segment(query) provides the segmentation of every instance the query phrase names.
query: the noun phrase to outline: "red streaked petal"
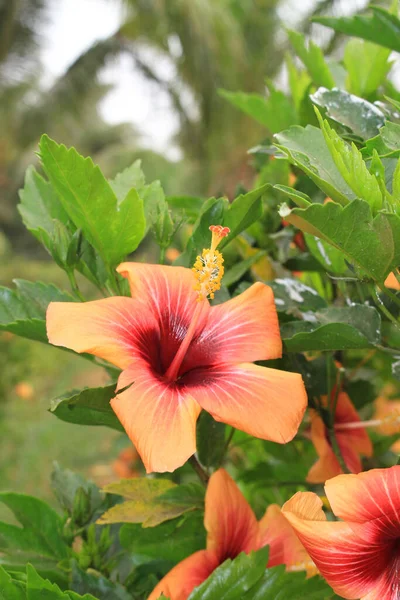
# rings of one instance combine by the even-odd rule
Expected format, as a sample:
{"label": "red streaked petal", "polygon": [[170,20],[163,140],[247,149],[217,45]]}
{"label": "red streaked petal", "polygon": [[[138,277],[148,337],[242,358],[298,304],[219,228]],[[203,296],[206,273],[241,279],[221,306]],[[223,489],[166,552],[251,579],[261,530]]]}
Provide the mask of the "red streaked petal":
{"label": "red streaked petal", "polygon": [[299,538],[323,576],[336,593],[348,599],[357,599],[366,595],[374,590],[380,583],[381,578],[390,563],[390,556],[394,547],[387,545],[370,544],[358,538],[346,522],[329,522],[322,519],[321,501],[315,494],[298,492],[289,502],[284,505],[282,510],[296,531]]}
{"label": "red streaked petal", "polygon": [[296,433],[301,422],[307,403],[307,396],[301,376],[296,374],[245,363],[238,365],[222,365],[194,370],[182,377],[190,392],[200,405],[217,420],[227,423],[256,437],[282,443],[290,441]]}
{"label": "red streaked petal", "polygon": [[202,582],[206,580],[209,576],[217,567],[219,563],[216,557],[212,552],[205,550],[201,550],[188,557],[173,568],[158,584],[149,596],[148,600],[156,600],[163,594],[170,600],[186,600],[195,587],[199,586]]}
{"label": "red streaked petal", "polygon": [[118,389],[122,389],[131,384],[128,389],[120,393],[111,401],[111,405],[118,418],[124,427],[129,437],[136,447],[146,468],[146,472],[170,472],[181,466],[196,451],[196,421],[201,409],[191,395],[174,383],[167,384],[153,371],[145,361],[136,362],[120,374]]}
{"label": "red streaked petal", "polygon": [[150,362],[156,359],[159,331],[158,325],[151,313],[144,307],[131,298],[119,297],[112,297],[94,301],[82,303],[51,302],[48,307],[46,317],[47,333],[49,340],[53,345],[66,347],[80,353],[84,352],[96,355],[121,368],[126,368],[136,357],[146,357]]}
{"label": "red streaked petal", "polygon": [[199,338],[193,341],[184,364],[184,370],[189,370],[196,367],[213,364],[249,362],[277,358],[282,356],[282,345],[277,314],[272,289],[263,283],[256,283],[236,297],[219,305],[211,307],[206,325]]}
{"label": "red streaked petal", "polygon": [[303,545],[301,543],[291,524],[286,518],[279,506],[274,504],[269,506],[265,514],[259,523],[260,533],[260,542],[261,546],[269,545],[270,549],[268,567],[273,567],[282,564],[288,567],[297,565],[306,569],[311,567],[311,559]]}
{"label": "red streaked petal", "polygon": [[[152,312],[159,325],[160,331],[160,353],[161,369],[164,373],[168,368],[187,332],[197,304],[197,294],[194,290],[196,281],[190,268],[128,262],[120,264],[117,271],[129,281],[132,297],[142,304]],[[205,299],[202,313],[196,328],[195,337],[199,336],[207,319],[210,304]]]}
{"label": "red streaked petal", "polygon": [[[316,412],[312,411],[311,416],[311,438],[320,459],[311,467],[306,480],[313,483],[321,483],[342,473],[341,467],[328,439],[327,430],[321,418]],[[336,430],[335,435],[344,461],[351,473],[359,473],[362,469],[362,465],[360,455],[371,456],[372,452],[372,445],[365,428],[356,429]],[[340,392],[338,396],[335,417],[335,425],[360,421],[357,411],[346,393]],[[328,399],[324,398],[326,404]]]}
{"label": "red streaked petal", "polygon": [[229,558],[234,558],[241,552],[248,552],[257,549],[259,529],[256,518],[251,508],[236,484],[224,469],[219,469],[210,478],[207,489],[205,503],[205,526],[208,533],[207,540],[207,548],[215,552],[220,563]]}
{"label": "red streaked petal", "polygon": [[[371,456],[373,452],[373,449],[371,441],[364,427],[357,428],[359,429],[338,430],[336,435],[340,446],[343,441],[346,447],[346,439],[349,446],[356,452],[365,456]],[[343,392],[339,392],[335,416],[335,425],[339,425],[343,423],[358,422],[361,420],[355,407],[351,401],[347,393]],[[352,469],[350,464],[347,466],[354,472],[359,472]]]}
{"label": "red streaked petal", "polygon": [[356,475],[341,475],[326,482],[325,486],[326,494],[331,505],[333,512],[339,517],[348,522],[358,536],[370,541],[382,541],[400,537],[400,465],[384,469],[375,469]]}

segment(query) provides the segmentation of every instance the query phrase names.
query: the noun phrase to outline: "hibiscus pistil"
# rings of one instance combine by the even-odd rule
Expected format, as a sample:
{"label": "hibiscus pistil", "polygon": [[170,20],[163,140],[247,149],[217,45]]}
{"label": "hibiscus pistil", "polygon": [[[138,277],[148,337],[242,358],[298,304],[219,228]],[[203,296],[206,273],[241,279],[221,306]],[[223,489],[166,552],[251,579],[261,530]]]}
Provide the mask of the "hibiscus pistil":
{"label": "hibiscus pistil", "polygon": [[209,297],[213,299],[216,291],[220,289],[224,271],[222,254],[216,249],[219,244],[230,232],[230,228],[217,225],[212,225],[208,228],[212,233],[211,248],[207,249],[203,249],[202,255],[197,256],[196,261],[192,270],[197,281],[193,289],[198,292],[198,303],[194,312],[190,325],[184,338],[174,358],[165,374],[166,381],[170,382],[176,380],[181,366],[187,351],[196,331],[199,321],[207,307],[204,301]]}

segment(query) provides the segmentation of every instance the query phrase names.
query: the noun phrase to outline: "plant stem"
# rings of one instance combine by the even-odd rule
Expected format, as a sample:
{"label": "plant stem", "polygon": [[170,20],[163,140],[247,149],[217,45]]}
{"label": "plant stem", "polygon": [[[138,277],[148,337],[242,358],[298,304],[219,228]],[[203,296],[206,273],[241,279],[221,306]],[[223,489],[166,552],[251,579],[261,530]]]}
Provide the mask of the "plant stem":
{"label": "plant stem", "polygon": [[395,318],[387,308],[379,296],[379,295],[376,290],[375,285],[371,284],[370,289],[374,301],[376,305],[387,318],[395,324],[397,328],[400,328],[400,325],[396,318]]}
{"label": "plant stem", "polygon": [[335,433],[334,428],[330,427],[329,429],[328,427],[328,433],[331,446],[334,453],[339,463],[342,470],[344,474],[349,474],[350,472],[344,460],[339,446],[336,437]]}
{"label": "plant stem", "polygon": [[166,248],[164,246],[160,246],[159,263],[159,264],[163,265],[165,262],[165,254]]}
{"label": "plant stem", "polygon": [[76,280],[74,270],[68,270],[66,271],[71,287],[71,288],[74,294],[81,302],[85,302],[85,299],[81,293],[79,289],[79,287]]}
{"label": "plant stem", "polygon": [[189,463],[192,467],[198,476],[200,480],[203,484],[205,486],[207,486],[209,480],[209,476],[203,468],[197,459],[195,455],[192,455],[189,459]]}
{"label": "plant stem", "polygon": [[392,292],[382,284],[378,284],[378,285],[382,292],[386,294],[392,301],[400,307],[400,298],[396,297],[398,296]]}

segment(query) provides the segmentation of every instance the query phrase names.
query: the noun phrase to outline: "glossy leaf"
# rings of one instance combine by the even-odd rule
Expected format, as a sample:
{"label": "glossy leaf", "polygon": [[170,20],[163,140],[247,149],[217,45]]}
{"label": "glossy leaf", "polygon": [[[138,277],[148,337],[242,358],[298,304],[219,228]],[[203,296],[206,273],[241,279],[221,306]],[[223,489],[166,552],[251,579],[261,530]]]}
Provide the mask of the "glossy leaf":
{"label": "glossy leaf", "polygon": [[371,6],[372,15],[356,15],[349,17],[341,17],[337,18],[331,17],[317,17],[312,20],[316,22],[331,28],[338,32],[354,37],[358,37],[395,51],[400,52],[400,20],[396,16],[377,6]]}
{"label": "glossy leaf", "polygon": [[356,197],[355,193],[345,181],[337,168],[326,144],[321,130],[308,124],[305,128],[299,126],[295,126],[276,135],[276,146],[285,153],[291,163],[298,167],[305,172],[326,195],[340,203],[345,204]]}
{"label": "glossy leaf", "polygon": [[223,248],[234,240],[236,236],[243,232],[261,217],[262,213],[262,196],[268,188],[270,184],[265,184],[245,194],[239,195],[225,210],[223,225],[230,228],[230,234],[222,240],[220,247]]}
{"label": "glossy leaf", "polygon": [[96,388],[88,388],[78,391],[72,391],[52,400],[50,406],[49,411],[60,419],[67,422],[81,425],[102,426],[106,426],[120,431],[124,431],[122,426],[111,407],[110,401],[115,395],[115,383],[108,386]]}
{"label": "glossy leaf", "polygon": [[336,275],[341,275],[348,270],[343,253],[333,246],[321,239],[306,233],[305,235],[305,239],[307,246],[311,253],[327,271]]}
{"label": "glossy leaf", "polygon": [[326,241],[342,251],[347,261],[356,265],[370,277],[379,282],[383,282],[388,274],[400,263],[400,218],[393,213],[379,212],[373,219],[370,206],[363,200],[354,200],[344,208],[334,202],[330,202],[323,205],[314,204],[306,209],[296,208],[291,210],[284,204],[280,210],[280,215],[292,224],[302,230]]}
{"label": "glossy leaf", "polygon": [[304,36],[300,33],[293,31],[288,31],[289,39],[297,55],[305,66],[315,85],[330,88],[334,87],[335,83],[334,78],[326,62],[322,51],[320,47],[310,40],[307,45]]}
{"label": "glossy leaf", "polygon": [[381,319],[376,309],[370,306],[354,304],[350,307],[342,308],[330,307],[317,312],[314,319],[306,321],[294,321],[283,324],[281,328],[281,334],[286,350],[290,352],[301,352],[315,350],[331,351],[349,349],[360,349],[369,347],[371,344],[380,343],[381,331],[380,333]]}
{"label": "glossy leaf", "polygon": [[378,210],[382,208],[383,198],[382,191],[378,181],[374,174],[370,173],[363,159],[362,155],[353,142],[350,146],[331,128],[326,120],[322,118],[317,110],[317,115],[325,140],[336,166],[343,178],[356,195],[358,197],[366,200],[374,213]]}
{"label": "glossy leaf", "polygon": [[162,559],[177,563],[198,550],[205,548],[206,544],[206,533],[203,522],[203,516],[197,513],[190,513],[180,518],[167,521],[153,528],[144,528],[137,524],[129,524],[123,525],[120,531],[120,541],[122,546],[132,554],[145,556],[149,559]]}
{"label": "glossy leaf", "polygon": [[94,165],[91,159],[82,157],[74,148],[67,149],[64,145],[59,145],[47,136],[43,136],[40,143],[41,158],[46,172],[51,182],[58,194],[65,210],[77,228],[81,229],[87,239],[99,253],[105,262],[113,267],[127,255],[135,250],[142,239],[145,231],[145,221],[143,203],[134,188],[129,191],[123,200],[119,200],[98,167]]}
{"label": "glossy leaf", "polygon": [[0,286],[0,330],[8,331],[27,338],[48,343],[47,338],[45,320],[45,315],[48,304],[52,301],[74,301],[74,298],[66,292],[60,290],[52,284],[46,284],[39,282],[35,283],[23,280],[15,280],[16,290],[12,290],[8,288]]}
{"label": "glossy leaf", "polygon": [[264,574],[268,560],[269,549],[268,547],[249,554],[241,553],[234,560],[228,559],[211,574],[209,578],[191,593],[188,600],[242,600],[245,594],[255,586]]}
{"label": "glossy leaf", "polygon": [[300,280],[293,278],[278,278],[267,284],[273,289],[276,308],[278,312],[286,312],[294,315],[299,312],[315,311],[327,307],[326,301],[312,288],[306,285]]}
{"label": "glossy leaf", "polygon": [[108,485],[104,488],[104,492],[122,495],[127,501],[112,507],[99,518],[98,524],[121,523],[142,523],[142,527],[153,527],[163,522],[177,517],[198,507],[198,501],[193,498],[193,494],[189,494],[186,499],[179,503],[171,502],[171,497],[164,498],[165,493],[174,490],[177,486],[172,481],[165,479],[138,478],[140,479],[127,479]]}
{"label": "glossy leaf", "polygon": [[377,135],[380,129],[384,124],[385,120],[383,112],[373,104],[359,97],[342,90],[336,89],[329,90],[321,86],[311,97],[314,103],[318,106],[326,109],[327,116],[338,123],[347,127],[356,135],[364,139],[368,139]]}

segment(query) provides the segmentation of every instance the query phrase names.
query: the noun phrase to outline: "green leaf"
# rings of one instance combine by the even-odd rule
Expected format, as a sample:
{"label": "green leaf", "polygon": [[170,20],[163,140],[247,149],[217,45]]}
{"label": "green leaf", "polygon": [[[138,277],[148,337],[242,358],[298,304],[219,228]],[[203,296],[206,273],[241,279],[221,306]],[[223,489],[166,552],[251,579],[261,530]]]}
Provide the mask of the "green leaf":
{"label": "green leaf", "polygon": [[326,301],[312,288],[306,285],[297,279],[287,278],[279,278],[267,284],[273,289],[276,308],[278,312],[285,312],[296,315],[300,312],[315,311],[327,307]]}
{"label": "green leaf", "polygon": [[311,253],[327,271],[336,275],[341,275],[348,270],[342,251],[329,244],[323,240],[309,234],[305,233],[305,239],[307,246]]}
{"label": "green leaf", "polygon": [[235,265],[225,272],[223,279],[224,285],[228,287],[236,282],[241,279],[250,268],[262,258],[267,255],[266,251],[260,250],[248,258],[238,262]]}
{"label": "green leaf", "polygon": [[234,106],[266,127],[270,133],[275,133],[292,125],[298,122],[296,112],[290,100],[283,92],[276,90],[272,84],[268,84],[269,92],[269,97],[264,97],[255,93],[249,94],[242,92],[230,92],[226,90],[219,90],[219,94]]}
{"label": "green leaf", "polygon": [[204,504],[205,490],[203,486],[197,483],[187,483],[172,487],[158,497],[162,502],[193,508],[204,509]]}
{"label": "green leaf", "polygon": [[380,343],[381,331],[380,333],[381,319],[376,309],[370,306],[354,304],[350,307],[343,308],[331,307],[315,312],[315,320],[309,321],[293,321],[283,324],[281,328],[281,337],[288,352],[301,352],[314,350],[327,351],[332,351],[348,349],[359,349],[366,348],[373,344]]}
{"label": "green leaf", "polygon": [[284,204],[280,210],[280,215],[292,224],[304,231],[324,240],[342,251],[348,261],[355,264],[371,278],[378,282],[383,282],[389,273],[400,264],[400,218],[394,214],[381,211],[373,218],[369,204],[363,200],[357,200],[353,201],[344,208],[334,202],[329,202],[324,205],[315,204],[305,209],[298,208],[291,210]]}
{"label": "green leaf", "polygon": [[[62,469],[55,461],[53,470],[51,474],[51,486],[55,494],[60,505],[69,515],[74,517],[75,523],[84,524],[88,522],[96,511],[98,510],[104,501],[104,495],[94,483],[83,478],[82,476],[67,469]],[[79,509],[78,503],[80,494],[80,490],[84,493],[85,499],[85,507],[84,514],[77,515],[77,508]]]}
{"label": "green leaf", "polygon": [[216,225],[220,224],[230,228],[231,232],[220,244],[221,250],[237,236],[261,217],[262,213],[262,203],[261,199],[263,194],[270,185],[266,184],[245,194],[240,195],[230,204],[226,198],[211,198],[204,203],[200,214],[193,227],[193,230],[186,249],[175,263],[185,266],[191,266],[194,262],[197,254],[201,253],[202,249],[210,247],[211,235],[209,228],[210,225]]}
{"label": "green leaf", "polygon": [[315,17],[313,21],[334,29],[336,31],[345,34],[349,36],[361,38],[395,51],[400,52],[400,21],[396,16],[377,6],[371,6],[372,15],[355,15],[351,17],[342,17],[338,18],[330,17]]}
{"label": "green leaf", "polygon": [[91,573],[82,571],[74,560],[72,567],[72,575],[71,586],[73,591],[79,594],[92,594],[99,600],[131,600],[132,596],[128,593],[124,587],[118,583],[115,583],[109,579],[98,573]]}
{"label": "green leaf", "polygon": [[183,212],[189,223],[194,223],[198,217],[205,199],[199,197],[191,196],[167,196],[166,200],[168,204],[172,211],[179,213]]}
{"label": "green leaf", "polygon": [[145,186],[145,177],[141,167],[141,160],[136,160],[133,164],[125,169],[114,177],[114,179],[109,180],[110,185],[114,192],[119,202],[123,201],[132,188],[139,190]]}
{"label": "green leaf", "polygon": [[230,228],[230,234],[219,243],[221,249],[234,240],[237,236],[248,228],[262,216],[262,196],[269,187],[269,184],[265,184],[247,193],[239,195],[225,210],[223,221],[223,225]]}
{"label": "green leaf", "polygon": [[72,391],[52,400],[49,409],[49,411],[60,419],[67,422],[83,425],[100,426],[104,426],[121,431],[125,431],[122,426],[111,407],[110,401],[115,395],[115,383],[104,387],[94,388],[88,388],[78,391]]}
{"label": "green leaf", "polygon": [[288,37],[296,53],[305,66],[315,85],[330,88],[334,87],[335,83],[334,78],[326,62],[321,48],[315,44],[310,40],[307,48],[304,36],[300,33],[293,31],[288,31]]}
{"label": "green leaf", "polygon": [[224,455],[225,445],[225,433],[226,427],[224,423],[215,421],[209,413],[203,411],[197,423],[196,434],[197,450],[197,454],[201,464],[207,468],[220,466]]}
{"label": "green leaf", "polygon": [[0,286],[0,330],[8,331],[27,338],[48,343],[46,331],[45,315],[48,304],[52,301],[74,301],[74,298],[66,292],[60,290],[52,284],[46,284],[39,282],[33,283],[26,280],[15,280],[16,291]]}
{"label": "green leaf", "polygon": [[371,207],[372,211],[375,212],[382,208],[383,199],[381,189],[378,180],[374,175],[370,173],[360,151],[353,142],[350,147],[329,125],[327,120],[323,119],[317,110],[317,116],[327,145],[334,161],[343,178],[356,195],[357,197],[365,199]]}
{"label": "green leaf", "polygon": [[380,134],[366,141],[365,146],[362,150],[362,154],[367,157],[372,156],[375,149],[380,157],[393,156],[399,157],[400,153],[400,125],[387,120],[385,126],[380,129]]}
{"label": "green leaf", "polygon": [[[305,70],[298,70],[293,59],[288,52],[285,57],[288,72],[289,84],[292,99],[298,112],[300,112],[305,97],[307,97],[307,92],[309,88],[311,80],[308,74]],[[289,123],[288,126],[292,125],[294,123]]]}
{"label": "green leaf", "polygon": [[255,552],[249,554],[241,553],[234,560],[228,559],[211,574],[209,578],[193,591],[187,600],[243,600],[244,596],[254,587],[264,574],[268,560],[269,549],[267,547]]}
{"label": "green leaf", "polygon": [[127,194],[124,199],[119,201],[112,188],[101,172],[98,166],[95,166],[90,158],[84,158],[73,148],[68,149],[63,145],[59,145],[44,134],[39,145],[44,168],[51,182],[58,194],[65,210],[77,228],[81,229],[87,239],[99,253],[103,260],[112,267],[137,248],[145,233],[145,221],[143,203],[135,189],[131,189]]}
{"label": "green leaf", "polygon": [[346,45],[344,53],[344,64],[348,73],[347,77],[346,88],[351,93],[361,97],[367,97],[375,93],[384,80],[392,65],[389,60],[390,50],[358,39],[350,39]]}
{"label": "green leaf", "polygon": [[336,122],[347,127],[356,135],[364,139],[368,139],[377,135],[380,128],[385,124],[385,117],[381,110],[374,105],[359,97],[342,90],[336,89],[331,90],[321,87],[311,96],[312,101],[318,106],[326,109],[327,115]]}
{"label": "green leaf", "polygon": [[275,138],[277,141],[276,146],[286,154],[290,162],[304,171],[327,196],[342,204],[346,204],[357,196],[345,181],[337,168],[326,144],[321,130],[308,124],[305,128],[299,126],[295,126],[276,135]]}
{"label": "green leaf", "polygon": [[33,565],[27,564],[27,600],[99,600],[90,594],[86,594],[82,596],[72,591],[61,591],[57,584],[53,583],[46,579],[43,579],[32,566]]}
{"label": "green leaf", "polygon": [[4,554],[1,562],[15,566],[23,565],[31,561],[41,570],[48,571],[55,569],[58,562],[69,556],[69,549],[62,538],[62,530],[63,524],[62,520],[45,502],[30,496],[14,493],[2,492],[0,496],[0,502],[10,509],[22,527],[0,522],[0,552]]}
{"label": "green leaf", "polygon": [[13,580],[11,576],[0,566],[0,600],[26,600],[26,590],[24,584],[16,580]]}
{"label": "green leaf", "polygon": [[32,165],[26,171],[24,187],[19,193],[20,199],[20,203],[17,207],[22,218],[24,224],[29,231],[50,251],[52,245],[51,241],[55,233],[55,224],[57,220],[64,225],[68,224],[69,218],[51,184],[42,178]]}
{"label": "green leaf", "polygon": [[129,524],[123,525],[120,531],[120,541],[122,546],[127,550],[135,555],[145,556],[149,559],[162,559],[177,563],[186,558],[191,554],[201,549],[204,549],[206,545],[206,533],[204,527],[202,514],[194,513],[190,513],[181,518],[165,522],[153,528],[143,528],[137,524]]}
{"label": "green leaf", "polygon": [[104,491],[108,493],[119,494],[128,500],[112,507],[101,516],[97,523],[102,525],[113,523],[142,523],[142,527],[153,527],[167,520],[173,519],[183,514],[188,511],[198,508],[198,504],[177,503],[171,502],[170,498],[164,499],[164,494],[168,491],[177,487],[172,481],[164,479],[158,479],[141,478],[137,479],[126,479],[119,482],[110,484],[105,487]]}
{"label": "green leaf", "polygon": [[317,576],[307,579],[304,572],[292,573],[287,573],[284,566],[280,565],[266,570],[263,576],[253,588],[246,594],[244,594],[241,600],[286,600],[290,599],[301,600],[327,600],[332,597],[333,592],[326,582],[321,577]]}

